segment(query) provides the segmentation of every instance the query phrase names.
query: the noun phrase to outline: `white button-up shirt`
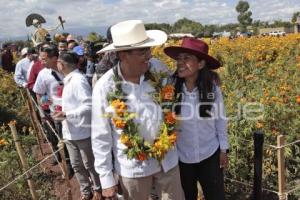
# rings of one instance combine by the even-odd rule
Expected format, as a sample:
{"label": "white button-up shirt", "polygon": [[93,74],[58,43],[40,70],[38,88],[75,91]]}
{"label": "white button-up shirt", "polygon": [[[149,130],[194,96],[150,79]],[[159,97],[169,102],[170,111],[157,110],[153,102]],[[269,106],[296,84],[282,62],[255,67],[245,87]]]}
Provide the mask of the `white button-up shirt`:
{"label": "white button-up shirt", "polygon": [[186,87],[187,86],[183,85],[183,96],[181,110],[181,115],[182,119],[179,123],[179,133],[177,141],[177,147],[180,161],[187,163],[197,163],[209,157],[214,154],[219,147],[224,150],[229,148],[228,142],[227,129],[227,120],[225,116],[225,112],[223,100],[221,92],[219,87],[215,86],[214,89],[215,100],[213,106],[211,110],[212,118],[199,118],[199,93],[196,87],[192,92],[188,92]]}
{"label": "white button-up shirt", "polygon": [[17,63],[14,76],[14,79],[18,86],[25,87],[26,87],[27,81],[27,72],[29,68],[31,62],[28,57],[26,57],[22,59]]}
{"label": "white button-up shirt", "polygon": [[[43,68],[39,73],[36,80],[33,90],[36,94],[43,95],[47,94],[51,100],[52,101],[52,105],[50,107],[51,112],[55,111],[54,110],[54,106],[59,105],[61,105],[61,96],[60,98],[57,94],[57,89],[59,85],[59,83],[54,77],[51,73],[52,71],[52,69],[47,68]],[[64,79],[64,76],[60,73],[54,70],[56,74],[57,74],[61,81]]]}
{"label": "white button-up shirt", "polygon": [[[111,69],[98,80],[93,90],[92,107],[92,146],[95,158],[95,169],[99,174],[103,190],[117,184],[112,173],[114,169],[120,176],[132,178],[148,176],[158,172],[162,169],[166,172],[174,167],[178,164],[178,157],[176,148],[169,151],[160,166],[158,161],[152,158],[145,161],[139,161],[135,159],[129,160],[124,152],[127,147],[121,143],[119,139],[121,132],[116,130],[110,119],[104,116],[109,105],[107,98],[108,93],[114,89],[115,85],[113,78],[113,69]],[[139,132],[143,137],[146,140],[152,143],[159,131],[162,118],[162,111],[160,106],[154,103],[149,94],[155,90],[148,81],[145,81],[143,75],[140,79],[140,84],[135,84],[128,82],[123,79],[118,64],[118,74],[123,80],[121,84],[123,91],[128,94],[126,103],[130,112],[135,112],[138,116],[135,121],[139,126]],[[151,67],[151,70],[156,70],[157,72],[159,66],[154,63]],[[114,155],[114,166],[112,162],[112,150]]]}
{"label": "white button-up shirt", "polygon": [[62,97],[62,109],[66,114],[66,119],[62,121],[62,128],[63,138],[69,140],[79,140],[89,138],[91,135],[91,126],[90,128],[91,120],[91,96],[92,98],[91,88],[85,76],[77,69],[67,75],[64,79],[64,87]]}
{"label": "white button-up shirt", "polygon": [[28,68],[26,75],[27,82],[29,79],[30,73],[32,69],[33,64],[34,66],[35,61],[31,61]]}

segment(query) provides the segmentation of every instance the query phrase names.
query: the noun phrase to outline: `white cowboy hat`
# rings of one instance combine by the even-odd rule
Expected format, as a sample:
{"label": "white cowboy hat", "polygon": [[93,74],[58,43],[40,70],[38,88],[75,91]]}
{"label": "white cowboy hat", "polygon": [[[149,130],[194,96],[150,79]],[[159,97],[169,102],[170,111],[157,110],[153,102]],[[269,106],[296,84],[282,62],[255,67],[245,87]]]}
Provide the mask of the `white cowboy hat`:
{"label": "white cowboy hat", "polygon": [[119,51],[148,47],[157,46],[162,44],[166,42],[167,38],[167,34],[165,32],[158,30],[150,30],[146,31],[143,22],[140,20],[127,20],[129,21],[124,21],[116,24],[111,27],[111,32],[113,43],[105,47],[96,53],[101,53],[111,51]]}
{"label": "white cowboy hat", "polygon": [[21,56],[24,56],[26,53],[27,55],[28,49],[27,47],[26,47],[22,49],[21,52]]}

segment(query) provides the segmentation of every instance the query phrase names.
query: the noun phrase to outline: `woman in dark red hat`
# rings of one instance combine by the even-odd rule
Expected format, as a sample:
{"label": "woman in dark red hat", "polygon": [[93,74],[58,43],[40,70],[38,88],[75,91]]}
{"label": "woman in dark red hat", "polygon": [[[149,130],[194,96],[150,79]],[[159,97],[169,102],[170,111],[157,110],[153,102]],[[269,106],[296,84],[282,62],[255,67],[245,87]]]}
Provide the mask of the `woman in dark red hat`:
{"label": "woman in dark red hat", "polygon": [[192,38],[184,38],[182,42],[181,46],[174,46],[165,48],[164,51],[168,56],[177,61],[177,69],[175,75],[175,89],[179,104],[175,108],[176,114],[180,116],[179,131],[177,143],[181,180],[185,195],[186,200],[196,200],[198,195],[197,182],[200,182],[204,195],[206,200],[221,200],[225,199],[223,170],[228,164],[227,152],[229,147],[228,143],[227,128],[223,99],[219,85],[220,82],[217,73],[212,70],[220,68],[220,63],[214,58],[208,55],[208,45],[204,42],[200,40]]}

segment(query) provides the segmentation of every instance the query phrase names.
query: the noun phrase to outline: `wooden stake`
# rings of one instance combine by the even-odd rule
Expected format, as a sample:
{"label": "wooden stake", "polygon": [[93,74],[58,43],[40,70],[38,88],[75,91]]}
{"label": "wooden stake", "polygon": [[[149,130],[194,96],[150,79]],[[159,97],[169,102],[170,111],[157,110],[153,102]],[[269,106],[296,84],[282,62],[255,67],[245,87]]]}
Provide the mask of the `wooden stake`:
{"label": "wooden stake", "polygon": [[37,142],[42,156],[44,156],[44,155],[41,144],[41,136],[42,134],[40,129],[38,125],[36,124],[40,123],[38,117],[34,108],[33,102],[32,102],[29,90],[27,88],[26,90],[26,94],[27,98],[26,99],[28,107],[29,108],[31,121],[34,129]]}
{"label": "wooden stake", "polygon": [[[23,169],[23,171],[25,171],[29,169],[28,163],[27,162],[25,158],[25,154],[19,141],[18,134],[17,136],[17,131],[15,126],[15,122],[11,122],[10,124],[9,122],[9,126],[11,130],[15,144],[18,154],[20,158]],[[34,187],[34,183],[32,179],[31,178],[31,173],[29,172],[25,175],[27,175],[27,180],[31,195],[33,200],[37,200],[39,199],[36,192]]]}
{"label": "wooden stake", "polygon": [[285,144],[285,138],[283,135],[279,135],[278,137],[277,135],[277,143],[278,151],[277,149],[278,167],[278,186],[279,192],[278,197],[279,195],[279,200],[287,200],[285,191],[286,185],[285,167],[285,163],[284,148],[281,147]]}
{"label": "wooden stake", "polygon": [[58,144],[59,148],[61,148],[60,152],[59,152],[61,156],[62,160],[62,167],[64,175],[65,182],[68,188],[68,200],[72,200],[71,186],[67,171],[67,166],[64,150],[64,145],[66,145],[62,142]]}

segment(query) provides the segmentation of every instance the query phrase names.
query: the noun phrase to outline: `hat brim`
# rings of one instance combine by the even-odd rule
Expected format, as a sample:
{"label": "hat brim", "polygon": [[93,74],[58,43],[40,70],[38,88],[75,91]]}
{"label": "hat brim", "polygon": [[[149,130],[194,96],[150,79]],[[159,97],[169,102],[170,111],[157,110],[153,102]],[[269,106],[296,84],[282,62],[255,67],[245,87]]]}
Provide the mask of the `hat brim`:
{"label": "hat brim", "polygon": [[142,43],[136,44],[138,45],[131,45],[119,47],[116,47],[113,43],[105,47],[98,51],[97,50],[97,54],[107,52],[116,51],[120,51],[134,49],[149,47],[158,46],[166,42],[167,40],[167,35],[165,32],[158,30],[149,30],[145,32],[147,33],[148,39]]}
{"label": "hat brim", "polygon": [[165,54],[172,58],[172,59],[176,60],[179,54],[182,53],[187,53],[192,54],[196,56],[200,59],[204,59],[206,61],[207,67],[211,68],[212,69],[216,69],[220,67],[221,66],[220,62],[211,56],[208,55],[192,49],[176,46],[172,46],[170,47],[166,47],[164,50]]}

